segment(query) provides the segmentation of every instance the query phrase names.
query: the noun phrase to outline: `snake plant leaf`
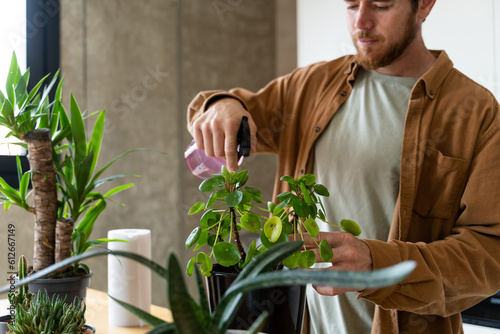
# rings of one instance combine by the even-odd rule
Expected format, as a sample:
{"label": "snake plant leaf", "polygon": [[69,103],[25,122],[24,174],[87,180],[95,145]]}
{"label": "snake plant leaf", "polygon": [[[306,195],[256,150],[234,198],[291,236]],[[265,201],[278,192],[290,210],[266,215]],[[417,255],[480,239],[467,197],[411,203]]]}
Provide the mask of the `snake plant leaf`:
{"label": "snake plant leaf", "polygon": [[226,197],[226,204],[230,207],[235,207],[239,205],[243,198],[243,192],[239,191],[232,191],[234,192],[230,192]]}
{"label": "snake plant leaf", "polygon": [[210,311],[208,299],[203,277],[199,269],[195,265],[195,276],[197,284],[198,290],[199,303],[202,315],[203,316],[205,321],[204,320],[205,325],[209,324],[211,319],[211,311]]}
{"label": "snake plant leaf", "polygon": [[213,246],[213,254],[216,261],[223,266],[228,267],[235,265],[241,260],[241,256],[237,247],[231,243],[225,242],[219,242]]}
{"label": "snake plant leaf", "polygon": [[316,261],[316,254],[311,250],[307,250],[303,252],[299,255],[298,262],[299,267],[304,268],[302,269],[310,268]]}
{"label": "snake plant leaf", "polygon": [[314,219],[310,218],[309,218],[303,223],[307,231],[313,238],[317,236],[319,233],[319,229],[318,225]]}
{"label": "snake plant leaf", "polygon": [[249,328],[248,327],[247,334],[256,334],[260,332],[262,330],[269,315],[267,311],[264,310]]}
{"label": "snake plant leaf", "polygon": [[320,258],[325,262],[331,262],[333,258],[333,252],[331,247],[326,240],[321,240],[319,247]]}
{"label": "snake plant leaf", "polygon": [[361,233],[361,229],[357,223],[351,220],[343,219],[342,221],[341,219],[340,225],[344,231],[350,233],[355,236],[359,236]]}
{"label": "snake plant leaf", "polygon": [[186,249],[188,249],[194,245],[196,243],[197,243],[202,231],[202,227],[198,226],[192,231],[186,240],[185,245]]}
{"label": "snake plant leaf", "polygon": [[188,213],[189,215],[193,215],[198,213],[202,211],[205,207],[205,203],[203,202],[197,202],[190,208]]}
{"label": "snake plant leaf", "polygon": [[257,214],[249,212],[249,213],[244,214],[240,219],[241,226],[246,230],[250,232],[259,232],[262,226],[262,222],[260,218]]}
{"label": "snake plant leaf", "polygon": [[183,273],[181,270],[180,265],[175,255],[171,253],[168,259],[168,297],[171,310],[177,328],[180,333],[206,333],[206,327],[205,318],[201,308],[197,305],[189,294],[184,280]]}
{"label": "snake plant leaf", "polygon": [[271,217],[271,218],[267,220],[264,226],[264,232],[266,236],[270,242],[274,243],[277,241],[281,234],[282,230],[282,223],[280,218],[276,217]]}
{"label": "snake plant leaf", "polygon": [[178,334],[177,327],[176,329],[175,323],[169,323],[165,322],[157,326],[151,330],[146,333],[149,334]]}
{"label": "snake plant leaf", "polygon": [[117,299],[110,295],[109,296],[109,297],[121,306],[139,318],[152,327],[156,327],[160,325],[161,324],[165,323],[165,321],[152,315],[149,313],[135,306]]}
{"label": "snake plant leaf", "polygon": [[329,191],[327,189],[324,185],[319,184],[315,184],[314,187],[314,192],[319,195],[325,197],[329,197],[330,195]]}

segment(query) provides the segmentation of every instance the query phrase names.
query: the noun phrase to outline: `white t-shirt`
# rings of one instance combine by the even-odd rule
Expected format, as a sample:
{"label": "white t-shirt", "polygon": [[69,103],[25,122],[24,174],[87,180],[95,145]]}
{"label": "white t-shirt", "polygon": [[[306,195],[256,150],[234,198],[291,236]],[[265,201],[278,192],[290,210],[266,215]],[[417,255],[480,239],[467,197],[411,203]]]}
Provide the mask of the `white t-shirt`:
{"label": "white t-shirt", "polygon": [[[351,95],[340,108],[316,143],[315,152],[314,173],[317,177],[317,183],[323,184],[329,189],[330,197],[322,199],[326,212],[327,220],[337,226],[342,218],[356,221],[362,230],[361,238],[387,240],[399,187],[400,162],[404,124],[411,90],[418,79],[388,76],[372,71],[359,70]],[[319,295],[310,285],[307,290],[307,298],[311,321],[310,325],[311,333],[318,334],[362,334],[370,332],[375,305],[363,299],[356,299],[358,292],[351,292],[335,297]],[[338,230],[322,222],[318,222],[322,231],[333,231]],[[315,266],[320,267],[330,265],[322,263]]]}

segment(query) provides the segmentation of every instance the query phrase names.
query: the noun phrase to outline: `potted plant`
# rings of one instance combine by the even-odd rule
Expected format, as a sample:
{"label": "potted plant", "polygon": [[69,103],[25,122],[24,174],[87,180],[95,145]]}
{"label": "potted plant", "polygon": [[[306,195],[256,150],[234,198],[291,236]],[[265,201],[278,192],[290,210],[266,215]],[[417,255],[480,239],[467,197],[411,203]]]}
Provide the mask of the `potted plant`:
{"label": "potted plant", "polygon": [[[171,333],[186,334],[184,333],[215,334],[234,333],[228,327],[243,299],[244,294],[256,289],[273,287],[279,285],[300,285],[311,284],[352,288],[374,288],[394,285],[407,277],[417,265],[412,261],[406,261],[387,268],[366,272],[328,271],[295,270],[267,272],[267,268],[274,266],[299,250],[304,245],[300,240],[278,244],[264,253],[257,256],[249,263],[242,270],[233,284],[226,292],[214,311],[210,312],[204,284],[201,273],[196,266],[194,270],[198,288],[198,299],[193,298],[188,292],[180,264],[174,253],[170,253],[167,260],[167,267],[162,266],[155,262],[142,256],[130,252],[101,250],[89,252],[72,257],[34,274],[21,281],[20,284],[27,284],[54,271],[76,262],[92,257],[106,255],[125,257],[141,263],[167,281],[167,295],[173,318],[173,323],[155,317],[144,311],[132,305],[116,301],[153,327],[149,334]],[[246,333],[258,333],[266,321],[267,315],[265,310]],[[8,291],[9,287],[0,288],[0,293]]]}
{"label": "potted plant", "polygon": [[[8,294],[8,298],[10,305],[11,314],[15,313],[15,317],[11,317],[8,321],[0,324],[0,334],[10,333],[13,334],[24,334],[37,333],[41,328],[44,333],[58,333],[91,334],[95,332],[92,326],[85,324],[85,305],[78,297],[71,303],[67,303],[56,294],[51,299],[46,291],[38,294],[36,299],[35,294],[29,291],[28,285],[23,285],[15,291]],[[27,275],[28,267],[26,258],[22,255],[19,260],[18,278],[22,281]]]}
{"label": "potted plant", "polygon": [[[57,81],[57,72],[48,85],[41,90],[47,76],[40,80],[30,92],[27,88],[30,74],[29,68],[23,75],[20,71],[15,54],[13,54],[6,85],[6,94],[0,93],[0,125],[7,127],[10,131],[7,136],[13,136],[21,140],[21,145],[27,149],[30,170],[23,172],[18,158],[19,189],[14,189],[0,177],[0,198],[7,211],[12,204],[18,206],[33,214],[35,219],[33,271],[37,272],[72,255],[80,254],[95,246],[111,240],[105,239],[89,239],[98,216],[105,210],[109,197],[134,185],[132,184],[120,185],[102,194],[95,189],[103,184],[128,175],[122,174],[102,178],[103,173],[118,159],[131,152],[126,152],[112,160],[101,169],[96,169],[104,131],[105,111],[100,111],[88,116],[81,111],[75,98],[72,95],[68,113],[61,102],[62,92],[62,79],[57,86],[53,100],[49,96]],[[83,299],[92,274],[85,264],[78,262],[69,267],[62,269],[52,277],[59,277],[77,289],[75,293],[62,289],[70,302],[73,294]],[[91,116],[97,116],[92,129],[86,128],[84,121]],[[54,285],[42,288],[50,291],[57,291],[62,285],[59,279]],[[43,283],[56,282],[51,279],[46,279]],[[30,289],[36,289],[35,284],[31,284]],[[32,190],[28,189],[30,181],[32,185]],[[87,139],[87,133],[92,134]]]}
{"label": "potted plant", "polygon": [[[186,249],[193,247],[197,254],[189,261],[186,271],[191,275],[197,263],[200,267],[201,273],[207,277],[210,304],[213,309],[241,271],[259,254],[281,243],[303,238],[304,233],[309,233],[313,238],[320,234],[316,219],[327,222],[320,196],[330,196],[325,186],[316,183],[315,175],[307,174],[297,179],[286,175],[280,179],[288,183],[290,191],[278,195],[279,205],[268,201],[266,209],[258,205],[263,203],[261,190],[247,185],[249,171],[229,172],[223,165],[220,174],[216,174],[202,182],[199,188],[202,193],[210,193],[207,203],[198,202],[191,207],[188,214],[196,214],[203,211],[199,226],[194,229],[186,240]],[[302,329],[302,319],[305,302],[305,285],[276,287],[266,290],[255,290],[248,297],[230,328],[247,329],[263,308],[270,312],[265,331],[271,333],[300,333]],[[297,251],[269,270],[275,270],[284,267],[291,269],[299,267],[308,269],[316,262],[316,253],[305,248]],[[362,231],[355,222],[343,219],[337,227],[356,236]],[[331,248],[325,240],[318,242],[321,259],[326,262],[331,261],[333,256]],[[257,234],[255,239],[246,250],[240,241],[240,229]],[[209,253],[199,249],[204,246],[208,246]]]}

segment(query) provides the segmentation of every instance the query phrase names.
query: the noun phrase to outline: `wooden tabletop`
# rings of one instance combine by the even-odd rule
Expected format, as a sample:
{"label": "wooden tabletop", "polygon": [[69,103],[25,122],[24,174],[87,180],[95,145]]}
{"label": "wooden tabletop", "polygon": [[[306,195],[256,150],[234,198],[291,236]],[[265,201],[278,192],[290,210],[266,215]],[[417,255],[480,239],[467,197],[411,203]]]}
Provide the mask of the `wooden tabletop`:
{"label": "wooden tabletop", "polygon": [[[86,299],[86,313],[85,315],[87,323],[95,327],[96,331],[96,334],[139,334],[146,333],[152,328],[146,325],[141,327],[137,326],[133,327],[117,327],[108,325],[108,295],[107,293],[92,289],[88,289]],[[172,316],[170,312],[167,308],[151,305],[151,314],[166,321],[172,322]]]}
{"label": "wooden tabletop", "polygon": [[[122,327],[108,326],[108,297],[107,293],[92,289],[88,289],[86,299],[86,311],[85,315],[87,323],[93,326],[96,330],[96,334],[139,334],[146,333],[152,328],[149,326]],[[170,312],[167,308],[151,305],[151,314],[166,321],[172,322],[172,316]],[[9,304],[7,299],[0,299],[0,306],[2,311],[0,314],[6,313],[5,311]]]}

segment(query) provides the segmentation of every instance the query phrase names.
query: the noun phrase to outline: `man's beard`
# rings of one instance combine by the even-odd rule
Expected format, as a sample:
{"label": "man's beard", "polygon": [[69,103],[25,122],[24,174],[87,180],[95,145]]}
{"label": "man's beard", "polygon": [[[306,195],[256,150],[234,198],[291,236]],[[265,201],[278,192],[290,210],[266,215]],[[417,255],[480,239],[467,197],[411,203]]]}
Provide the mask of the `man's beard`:
{"label": "man's beard", "polygon": [[390,44],[378,54],[369,55],[370,47],[367,47],[367,50],[364,50],[359,47],[356,41],[361,38],[365,38],[377,40],[378,43],[382,43],[386,40],[382,37],[371,36],[369,32],[362,31],[351,37],[357,50],[356,61],[364,68],[368,70],[372,70],[390,65],[394,61],[401,56],[406,49],[416,36],[417,30],[416,24],[411,21],[411,18],[409,18],[405,27],[405,31],[400,39]]}

